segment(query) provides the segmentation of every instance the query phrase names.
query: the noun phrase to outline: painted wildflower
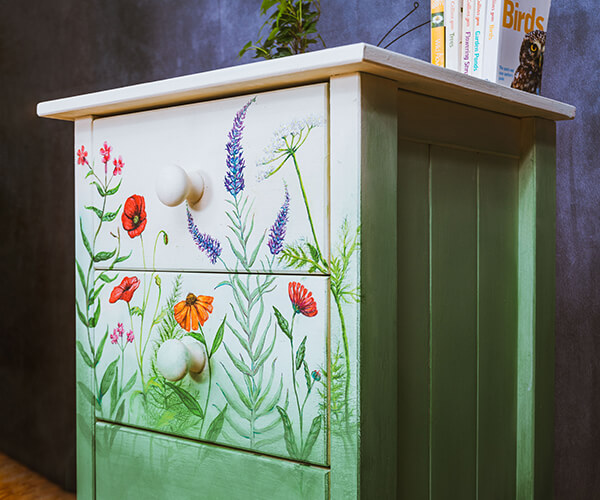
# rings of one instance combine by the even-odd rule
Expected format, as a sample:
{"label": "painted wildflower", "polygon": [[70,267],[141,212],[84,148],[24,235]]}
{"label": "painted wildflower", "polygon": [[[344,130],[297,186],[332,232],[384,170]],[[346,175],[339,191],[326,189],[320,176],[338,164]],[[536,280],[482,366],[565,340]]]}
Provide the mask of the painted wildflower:
{"label": "painted wildflower", "polygon": [[314,370],[311,374],[312,379],[318,382],[319,381],[320,381],[322,376],[320,371],[318,370]]}
{"label": "painted wildflower", "polygon": [[113,289],[109,298],[109,303],[114,303],[118,300],[122,300],[129,303],[132,298],[135,291],[140,286],[140,280],[136,276],[132,277],[124,277],[121,283]]}
{"label": "painted wildflower", "polygon": [[267,244],[272,255],[276,255],[280,253],[283,248],[283,243],[286,233],[286,228],[289,217],[289,206],[290,198],[287,186],[284,183],[285,191],[285,196],[283,205],[282,205],[275,221],[271,227]]}
{"label": "painted wildflower", "polygon": [[84,165],[88,163],[88,161],[86,157],[88,156],[88,152],[86,151],[85,150],[84,146],[82,145],[80,149],[77,150],[77,164],[80,165]]}
{"label": "painted wildflower", "polygon": [[122,219],[123,228],[126,230],[130,238],[134,238],[142,233],[147,223],[147,217],[145,209],[145,201],[143,196],[139,195],[132,195],[125,202],[121,219]]}
{"label": "painted wildflower", "polygon": [[103,163],[107,164],[110,160],[111,155],[112,147],[108,145],[106,141],[105,141],[103,145],[100,149],[100,155],[101,153],[103,159]]}
{"label": "painted wildflower", "polygon": [[123,163],[122,158],[119,154],[118,160],[116,157],[113,161],[114,168],[113,172],[113,176],[119,175],[122,173],[122,169],[124,165],[124,161]]}
{"label": "painted wildflower", "polygon": [[316,316],[318,312],[316,302],[312,296],[312,292],[308,291],[303,285],[297,282],[289,282],[288,289],[289,297],[295,314],[303,314],[304,316],[311,317]]}
{"label": "painted wildflower", "polygon": [[[110,335],[110,339],[112,344],[119,344],[119,347],[123,350],[128,343],[132,343],[134,339],[134,335],[132,330],[130,330],[125,334],[125,331],[123,323],[118,323],[117,327],[113,331]],[[122,341],[124,334],[125,336],[125,342]]]}
{"label": "painted wildflower", "polygon": [[217,260],[220,256],[222,251],[221,245],[217,240],[205,233],[200,233],[188,208],[186,208],[188,223],[188,229],[195,243],[200,250],[206,253],[211,263],[215,264]]}
{"label": "painted wildflower", "polygon": [[189,292],[185,300],[178,303],[174,306],[174,318],[181,327],[187,331],[198,330],[198,325],[203,326],[213,309],[212,303],[214,299],[212,296],[195,295]]}
{"label": "painted wildflower", "polygon": [[239,110],[234,118],[233,125],[228,135],[228,141],[226,145],[227,156],[226,163],[228,169],[224,179],[224,185],[227,191],[234,197],[244,189],[245,184],[244,182],[243,171],[245,167],[245,161],[243,157],[243,148],[241,144],[242,135],[247,109],[257,99],[254,98],[249,101]]}

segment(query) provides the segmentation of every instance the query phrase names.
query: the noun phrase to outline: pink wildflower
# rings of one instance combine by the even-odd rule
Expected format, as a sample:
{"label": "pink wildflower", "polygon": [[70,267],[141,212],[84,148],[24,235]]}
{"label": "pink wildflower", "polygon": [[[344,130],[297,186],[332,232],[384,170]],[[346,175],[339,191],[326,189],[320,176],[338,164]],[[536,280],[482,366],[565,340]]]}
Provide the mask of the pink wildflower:
{"label": "pink wildflower", "polygon": [[83,145],[79,148],[81,149],[77,150],[77,164],[80,165],[84,165],[88,162],[86,158],[88,154]]}
{"label": "pink wildflower", "polygon": [[126,342],[129,343],[133,343],[134,339],[134,335],[132,330],[128,331],[126,337]]}
{"label": "pink wildflower", "polygon": [[112,149],[112,147],[108,145],[106,141],[105,140],[103,147],[100,148],[100,153],[103,157],[103,161],[106,165],[110,160],[110,156]]}
{"label": "pink wildflower", "polygon": [[118,160],[116,157],[113,161],[114,168],[113,172],[113,176],[119,175],[122,173],[122,169],[124,165],[121,155],[120,157],[119,155]]}

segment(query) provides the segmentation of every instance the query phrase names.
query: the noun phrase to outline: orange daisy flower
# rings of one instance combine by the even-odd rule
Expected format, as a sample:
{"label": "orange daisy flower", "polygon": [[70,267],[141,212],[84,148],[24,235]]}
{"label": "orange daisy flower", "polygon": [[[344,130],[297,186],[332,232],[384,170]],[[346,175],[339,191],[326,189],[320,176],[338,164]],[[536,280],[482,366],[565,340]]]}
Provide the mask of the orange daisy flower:
{"label": "orange daisy flower", "polygon": [[213,310],[212,304],[214,297],[199,295],[197,296],[189,292],[185,300],[178,303],[174,306],[174,317],[180,326],[187,331],[197,330],[199,323],[202,327]]}

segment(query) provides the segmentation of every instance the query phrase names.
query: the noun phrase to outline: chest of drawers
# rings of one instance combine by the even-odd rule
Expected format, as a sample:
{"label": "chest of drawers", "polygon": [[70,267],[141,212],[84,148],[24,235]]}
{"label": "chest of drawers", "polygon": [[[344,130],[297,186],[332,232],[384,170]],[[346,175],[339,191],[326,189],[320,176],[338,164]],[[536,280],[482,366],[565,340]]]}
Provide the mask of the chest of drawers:
{"label": "chest of drawers", "polygon": [[573,107],[480,81],[365,44],[361,44],[39,104],[39,115],[75,121],[78,495],[82,498],[476,498],[529,498],[552,487],[554,176],[554,120],[573,118]]}

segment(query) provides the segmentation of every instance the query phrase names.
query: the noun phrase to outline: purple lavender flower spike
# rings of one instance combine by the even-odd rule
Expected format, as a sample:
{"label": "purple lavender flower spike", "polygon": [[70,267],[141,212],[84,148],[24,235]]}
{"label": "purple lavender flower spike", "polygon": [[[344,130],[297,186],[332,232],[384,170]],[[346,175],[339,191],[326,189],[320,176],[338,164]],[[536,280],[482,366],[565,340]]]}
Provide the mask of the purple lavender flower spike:
{"label": "purple lavender flower spike", "polygon": [[286,227],[289,217],[289,205],[290,199],[287,185],[285,185],[285,197],[283,205],[282,205],[274,223],[270,229],[269,238],[267,244],[272,255],[276,255],[281,252],[286,232]]}
{"label": "purple lavender flower spike", "polygon": [[256,96],[243,106],[237,113],[234,119],[232,128],[227,136],[229,140],[226,145],[227,156],[226,163],[228,169],[224,179],[224,185],[227,191],[235,197],[239,192],[243,191],[245,184],[244,182],[243,171],[245,167],[245,161],[243,157],[243,148],[241,144],[242,135],[247,109],[256,99]]}
{"label": "purple lavender flower spike", "polygon": [[188,223],[188,229],[195,243],[200,250],[206,253],[211,263],[215,264],[222,251],[221,245],[217,240],[205,233],[200,233],[188,208],[186,208]]}

